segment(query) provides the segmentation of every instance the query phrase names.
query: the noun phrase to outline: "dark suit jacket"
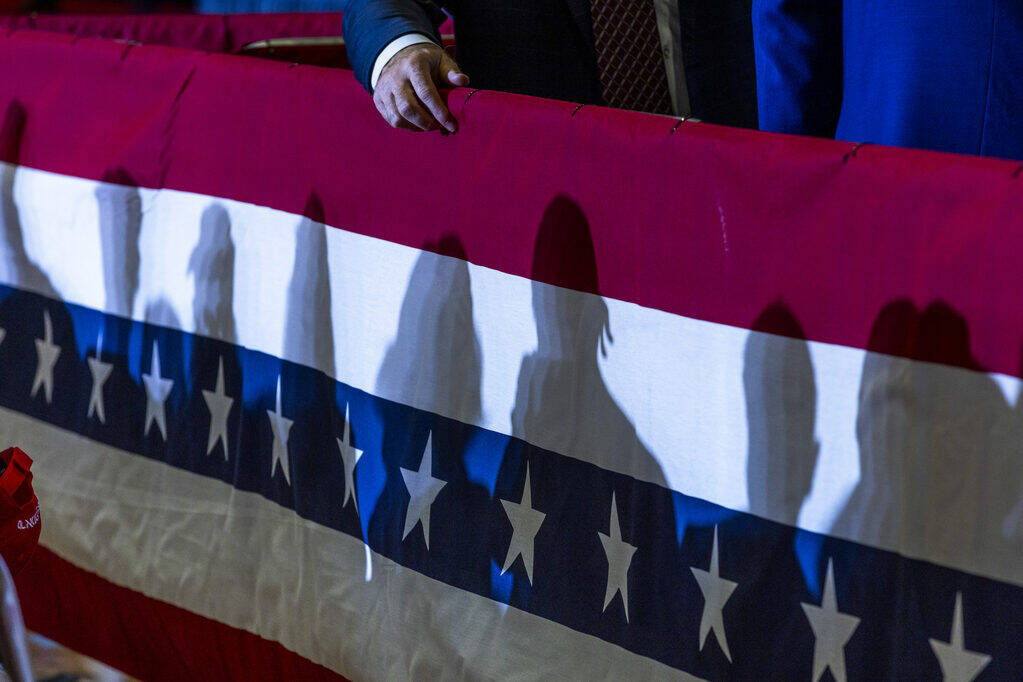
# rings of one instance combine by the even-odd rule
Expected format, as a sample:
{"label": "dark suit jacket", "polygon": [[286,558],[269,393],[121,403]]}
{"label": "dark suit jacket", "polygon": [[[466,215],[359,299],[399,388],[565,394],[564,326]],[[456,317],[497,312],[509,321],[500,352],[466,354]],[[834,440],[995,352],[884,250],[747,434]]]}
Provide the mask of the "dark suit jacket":
{"label": "dark suit jacket", "polygon": [[[602,104],[600,76],[596,62],[589,0],[371,0],[348,0],[343,10],[345,39],[356,76],[367,89],[375,59],[391,40],[408,33],[422,33],[439,40],[436,29],[445,17],[440,4],[454,16],[458,61],[475,87],[592,104]],[[751,0],[680,0],[684,59],[693,115],[706,121],[755,127],[754,67],[749,9]]]}
{"label": "dark suit jacket", "polygon": [[757,82],[761,129],[831,137],[846,140],[1023,159],[1023,1],[1010,0],[754,0],[754,12]]}

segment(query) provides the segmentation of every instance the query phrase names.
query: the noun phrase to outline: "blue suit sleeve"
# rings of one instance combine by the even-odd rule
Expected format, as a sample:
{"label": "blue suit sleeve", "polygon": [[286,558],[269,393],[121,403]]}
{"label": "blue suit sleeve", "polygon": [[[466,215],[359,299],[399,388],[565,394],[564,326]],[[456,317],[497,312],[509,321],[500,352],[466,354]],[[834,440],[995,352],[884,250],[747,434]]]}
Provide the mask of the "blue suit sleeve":
{"label": "blue suit sleeve", "polygon": [[439,44],[440,38],[437,28],[444,21],[445,16],[438,6],[427,0],[347,0],[342,7],[343,33],[349,57],[357,79],[368,91],[372,91],[370,83],[374,63],[381,52],[394,39],[410,33],[420,33],[433,38]]}
{"label": "blue suit sleeve", "polygon": [[834,138],[842,103],[842,0],[753,0],[753,22],[759,123],[762,130]]}

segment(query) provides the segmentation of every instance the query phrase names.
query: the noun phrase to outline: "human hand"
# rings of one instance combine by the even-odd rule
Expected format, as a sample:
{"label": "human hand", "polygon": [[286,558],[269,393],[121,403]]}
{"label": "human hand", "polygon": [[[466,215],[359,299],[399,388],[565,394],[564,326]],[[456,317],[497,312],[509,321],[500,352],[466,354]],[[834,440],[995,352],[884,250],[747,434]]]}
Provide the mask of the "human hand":
{"label": "human hand", "polygon": [[457,124],[440,95],[437,86],[463,87],[469,84],[469,79],[460,69],[455,61],[439,46],[433,43],[422,43],[409,46],[396,53],[382,69],[373,94],[374,104],[381,115],[392,127],[414,131],[427,131],[441,129],[449,133],[457,132]]}

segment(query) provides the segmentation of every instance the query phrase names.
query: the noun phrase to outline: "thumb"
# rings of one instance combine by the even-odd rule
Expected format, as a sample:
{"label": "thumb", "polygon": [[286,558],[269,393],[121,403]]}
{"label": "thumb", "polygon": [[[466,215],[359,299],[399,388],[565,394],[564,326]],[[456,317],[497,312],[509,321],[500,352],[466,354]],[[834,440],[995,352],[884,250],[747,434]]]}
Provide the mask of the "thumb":
{"label": "thumb", "polygon": [[439,65],[439,81],[447,84],[453,87],[464,87],[469,85],[469,77],[463,73],[457,63],[449,56],[445,53]]}

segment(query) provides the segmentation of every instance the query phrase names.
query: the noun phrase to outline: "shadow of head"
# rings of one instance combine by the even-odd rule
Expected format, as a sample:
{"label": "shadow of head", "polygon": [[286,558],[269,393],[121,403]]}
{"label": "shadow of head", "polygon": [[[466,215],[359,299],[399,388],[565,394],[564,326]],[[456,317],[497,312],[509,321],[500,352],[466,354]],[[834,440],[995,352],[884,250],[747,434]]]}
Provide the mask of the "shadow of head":
{"label": "shadow of head", "polygon": [[295,253],[292,274],[289,282],[286,301],[284,350],[287,357],[294,361],[332,373],[336,370],[332,315],[332,302],[327,233],[323,203],[315,192],[311,192],[307,199],[302,218],[295,232]]}
{"label": "shadow of head", "polygon": [[913,542],[926,542],[932,550],[956,552],[967,545],[980,554],[984,539],[998,536],[994,529],[1009,505],[1010,493],[1004,489],[1006,445],[1003,427],[1010,412],[1003,394],[972,353],[966,319],[945,302],[934,302],[921,311],[908,299],[892,301],[879,312],[872,327],[862,370],[856,428],[860,459],[860,479],[835,526],[835,531],[873,542],[895,528],[912,529]]}
{"label": "shadow of head", "polygon": [[15,197],[15,178],[18,172],[17,164],[20,162],[27,116],[24,106],[16,100],[11,102],[5,113],[3,122],[0,126],[0,161],[6,162],[0,167],[0,279],[7,283],[30,289],[42,294],[56,297],[56,291],[48,276],[27,253],[25,237],[26,233]]}
{"label": "shadow of head", "polygon": [[954,366],[979,371],[984,370],[975,359],[970,349],[970,337],[966,320],[947,303],[940,301],[934,302],[920,312],[909,299],[899,299],[886,304],[879,313],[872,326],[866,350],[877,353]]}
{"label": "shadow of head", "polygon": [[230,216],[222,205],[215,203],[206,208],[201,216],[199,240],[190,256],[187,271],[194,276],[194,291],[193,308],[197,333],[212,336],[231,342],[235,341],[233,310],[233,292],[235,257],[235,248],[231,233]]}
{"label": "shadow of head", "polygon": [[600,290],[595,249],[588,220],[576,202],[561,194],[546,207],[536,238],[532,268],[533,305],[538,337],[539,355],[547,357],[570,357],[584,360],[595,359],[594,352],[598,343],[605,356],[604,335],[612,342],[607,306],[599,295]]}
{"label": "shadow of head", "polygon": [[765,309],[754,322],[745,347],[743,376],[748,427],[748,446],[747,481],[750,509],[752,513],[794,525],[804,501],[809,494],[818,459],[819,445],[815,437],[816,391],[813,365],[803,329],[785,303],[776,302]]}
{"label": "shadow of head", "polygon": [[[968,326],[964,318],[946,303],[937,301],[921,311],[908,299],[899,299],[886,304],[878,314],[872,326],[862,370],[857,421],[857,437],[860,442],[861,476],[868,477],[875,474],[880,461],[891,459],[887,453],[918,447],[911,444],[918,439],[924,444],[932,442],[935,431],[950,429],[957,431],[977,429],[984,411],[996,412],[998,391],[971,352]],[[972,394],[984,404],[967,404],[966,394]],[[972,370],[970,375],[952,368]]]}
{"label": "shadow of head", "polygon": [[377,389],[387,395],[406,395],[420,406],[442,414],[458,414],[463,421],[474,423],[482,413],[481,383],[482,363],[480,345],[475,326],[470,274],[464,246],[456,235],[445,235],[439,241],[426,241],[411,271],[399,314],[397,333],[386,354],[377,378]]}
{"label": "shadow of head", "polygon": [[130,315],[139,283],[140,255],[139,247],[142,221],[142,210],[141,197],[134,178],[121,166],[104,171],[101,183],[96,188],[95,193],[99,214],[106,305],[110,312],[125,316]]}
{"label": "shadow of head", "polygon": [[20,160],[20,154],[27,116],[25,108],[19,101],[15,100],[10,103],[5,113],[3,122],[0,126],[0,161],[16,165]]}
{"label": "shadow of head", "polygon": [[309,220],[313,222],[325,225],[326,223],[325,209],[322,201],[315,191],[311,191],[307,199],[302,215]]}

